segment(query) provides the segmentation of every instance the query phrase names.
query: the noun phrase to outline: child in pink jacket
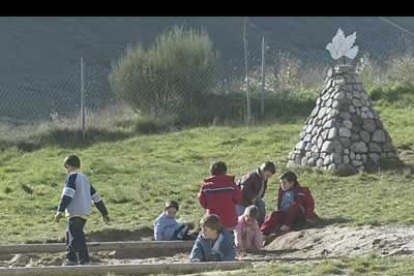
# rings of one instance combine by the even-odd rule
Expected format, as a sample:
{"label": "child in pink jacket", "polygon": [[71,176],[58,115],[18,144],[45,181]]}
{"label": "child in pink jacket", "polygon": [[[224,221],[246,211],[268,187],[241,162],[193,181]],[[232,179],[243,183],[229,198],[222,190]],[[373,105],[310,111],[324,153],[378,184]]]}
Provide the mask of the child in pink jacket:
{"label": "child in pink jacket", "polygon": [[234,231],[235,235],[235,243],[236,247],[240,250],[253,249],[261,249],[263,245],[263,235],[258,224],[257,218],[259,214],[259,210],[256,206],[252,205],[245,209],[244,214],[238,217],[238,223]]}

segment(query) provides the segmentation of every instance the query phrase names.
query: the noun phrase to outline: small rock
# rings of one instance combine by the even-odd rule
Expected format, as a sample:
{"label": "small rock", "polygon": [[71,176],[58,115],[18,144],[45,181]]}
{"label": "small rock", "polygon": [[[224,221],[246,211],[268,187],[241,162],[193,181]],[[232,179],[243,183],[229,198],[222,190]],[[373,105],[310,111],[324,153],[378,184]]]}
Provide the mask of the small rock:
{"label": "small rock", "polygon": [[290,160],[288,161],[286,166],[288,167],[292,167],[295,166],[295,162],[292,160]]}
{"label": "small rock", "polygon": [[367,157],[368,159],[367,154],[361,154],[361,158],[364,164],[365,163],[367,162]]}
{"label": "small rock", "polygon": [[373,135],[372,140],[376,142],[384,142],[386,141],[386,137],[384,131],[382,130],[376,130]]}
{"label": "small rock", "polygon": [[312,111],[311,115],[309,116],[314,117],[318,114],[319,111],[319,108],[318,103],[317,105]]}
{"label": "small rock", "polygon": [[382,151],[382,149],[380,145],[376,143],[372,142],[370,143],[369,144],[369,150],[370,152],[374,152],[381,153]]}
{"label": "small rock", "polygon": [[376,125],[375,121],[371,119],[367,119],[363,120],[363,129],[368,131],[369,132],[374,132],[377,126]]}
{"label": "small rock", "polygon": [[360,136],[363,142],[364,141],[366,143],[368,143],[370,139],[370,135],[368,131],[364,130],[363,130],[360,132]]}
{"label": "small rock", "polygon": [[337,130],[336,128],[332,128],[329,130],[328,139],[329,139],[331,140],[335,138],[337,134]]}
{"label": "small rock", "polygon": [[352,161],[352,164],[356,167],[362,166],[363,165],[361,161],[359,160],[356,160]]}
{"label": "small rock", "polygon": [[304,150],[305,148],[305,142],[303,141],[299,141],[296,146],[295,148],[298,150]]}
{"label": "small rock", "polygon": [[332,153],[333,158],[333,162],[338,165],[342,164],[342,156],[338,154],[334,153],[333,155]]}
{"label": "small rock", "polygon": [[375,118],[374,114],[370,111],[369,111],[366,113],[368,118],[372,119]]}
{"label": "small rock", "polygon": [[325,116],[326,112],[326,108],[324,107],[323,107],[319,110],[318,114],[318,118],[321,119]]}
{"label": "small rock", "polygon": [[307,161],[307,166],[315,166],[315,162],[316,163],[314,158],[312,157],[310,157]]}
{"label": "small rock", "polygon": [[332,103],[332,100],[330,99],[328,100],[327,101],[326,106],[329,107],[331,107]]}
{"label": "small rock", "polygon": [[333,76],[333,69],[331,68],[329,68],[327,74],[328,78],[330,78],[328,82],[328,85],[326,86],[330,86],[332,85],[332,81],[331,77]]}
{"label": "small rock", "polygon": [[327,155],[323,160],[324,160],[323,163],[324,166],[329,166],[331,163],[332,162],[331,155]]}
{"label": "small rock", "polygon": [[303,157],[301,160],[301,166],[306,166],[307,164],[308,158],[307,157]]}
{"label": "small rock", "polygon": [[337,140],[336,139],[333,143],[333,152],[338,153],[338,154],[342,153],[343,147],[341,143]]}
{"label": "small rock", "polygon": [[318,159],[316,162],[316,166],[319,167],[323,167],[323,161],[324,163],[323,159],[319,158]]}
{"label": "small rock", "polygon": [[[338,101],[343,100],[345,98],[345,94],[344,92],[340,92],[336,94],[333,98],[334,100],[338,100],[333,102],[333,106],[334,108],[338,105]],[[336,106],[334,106],[334,105],[336,101]]]}
{"label": "small rock", "polygon": [[351,117],[351,115],[347,112],[340,112],[339,116],[345,120],[349,120]]}
{"label": "small rock", "polygon": [[317,140],[317,145],[318,149],[321,149],[323,144],[323,140],[322,137],[319,137]]}
{"label": "small rock", "polygon": [[358,99],[353,99],[352,102],[355,107],[361,107],[362,106],[362,102]]}
{"label": "small rock", "polygon": [[331,110],[331,112],[327,115],[331,118],[332,118],[338,115],[339,113],[339,111],[335,109]]}
{"label": "small rock", "polygon": [[327,120],[325,124],[323,126],[324,128],[329,129],[333,127],[334,126],[334,122],[331,118],[330,120]]}
{"label": "small rock", "polygon": [[351,145],[351,148],[352,152],[361,153],[365,153],[369,150],[368,149],[365,143],[361,141],[359,142],[357,142]]}
{"label": "small rock", "polygon": [[335,85],[342,85],[346,83],[345,78],[341,77],[337,77],[334,82]]}
{"label": "small rock", "polygon": [[339,136],[342,137],[350,137],[351,135],[351,133],[349,129],[344,127],[341,127],[339,130]]}
{"label": "small rock", "polygon": [[369,157],[374,163],[377,163],[381,157],[381,155],[376,153],[371,153],[370,152]]}
{"label": "small rock", "polygon": [[356,142],[360,141],[360,137],[357,133],[353,133],[351,137],[351,141]]}
{"label": "small rock", "polygon": [[344,164],[348,164],[350,161],[348,154],[347,156],[346,154],[343,158],[343,162]]}
{"label": "small rock", "polygon": [[321,151],[324,152],[330,152],[332,151],[333,143],[332,141],[325,141],[322,146],[322,147]]}
{"label": "small rock", "polygon": [[353,125],[353,123],[349,120],[344,120],[344,122],[343,123],[346,128],[351,129]]}
{"label": "small rock", "polygon": [[[319,97],[316,102],[316,104],[318,107],[321,103],[321,99]],[[315,116],[316,116],[316,115],[315,114]]]}
{"label": "small rock", "polygon": [[[351,92],[353,88],[352,89],[352,84],[346,84],[342,86],[342,88],[344,91]],[[351,95],[352,97],[352,93],[350,93]]]}
{"label": "small rock", "polygon": [[313,129],[313,126],[312,125],[308,125],[307,127],[306,125],[305,132],[306,133],[311,133]]}

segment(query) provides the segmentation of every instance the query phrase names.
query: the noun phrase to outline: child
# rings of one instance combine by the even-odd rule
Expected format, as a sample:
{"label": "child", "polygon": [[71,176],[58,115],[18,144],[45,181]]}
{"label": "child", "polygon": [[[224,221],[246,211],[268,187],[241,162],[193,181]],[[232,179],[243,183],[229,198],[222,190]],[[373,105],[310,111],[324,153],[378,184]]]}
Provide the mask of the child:
{"label": "child", "polygon": [[242,192],[242,199],[241,203],[236,206],[238,216],[243,215],[244,211],[247,206],[254,205],[258,207],[260,211],[257,219],[260,227],[263,223],[265,218],[265,214],[266,210],[265,203],[263,199],[265,195],[267,188],[267,183],[270,178],[276,173],[276,167],[274,163],[270,161],[265,161],[260,167],[241,178],[238,184]]}
{"label": "child", "polygon": [[278,200],[278,211],[274,211],[267,217],[265,222],[261,227],[263,234],[268,235],[274,232],[280,231],[283,232],[287,232],[291,230],[295,223],[305,220],[310,223],[313,223],[317,216],[314,212],[314,200],[308,188],[306,187],[301,187],[297,181],[297,177],[293,172],[289,171],[281,176]]}
{"label": "child", "polygon": [[201,187],[198,196],[201,206],[207,210],[207,214],[214,214],[219,216],[224,227],[231,231],[232,231],[237,224],[238,218],[235,205],[241,201],[242,197],[241,191],[234,181],[234,176],[227,175],[227,167],[225,163],[220,161],[213,164],[210,170],[212,176],[204,179],[204,183]]}
{"label": "child", "polygon": [[228,231],[221,226],[220,218],[216,215],[207,215],[201,219],[200,224],[202,230],[199,234],[197,240],[196,240],[191,252],[190,257],[191,262],[198,262],[221,261],[234,261],[235,259],[236,251],[234,245],[234,241],[232,237]]}
{"label": "child", "polygon": [[253,205],[246,208],[243,215],[239,216],[238,221],[238,225],[234,231],[235,235],[235,242],[236,246],[239,250],[252,249],[258,249],[262,248],[263,242],[263,235],[258,224],[257,218],[259,214],[259,209]]}
{"label": "child", "polygon": [[68,224],[66,232],[66,265],[75,265],[79,264],[84,265],[90,262],[85,236],[83,230],[88,217],[91,211],[91,204],[92,200],[102,215],[105,222],[108,223],[109,219],[108,212],[102,200],[99,196],[97,192],[91,184],[86,176],[80,172],[81,163],[79,158],[73,154],[64,159],[64,165],[66,169],[67,175],[65,186],[62,192],[61,198],[55,218],[54,222],[59,222],[63,215],[63,213],[66,209],[67,224]]}
{"label": "child", "polygon": [[175,201],[167,201],[165,206],[165,210],[162,214],[158,216],[154,223],[154,239],[157,241],[180,240],[186,239],[189,230],[188,226],[184,224],[180,224],[176,221],[175,216],[179,209],[179,204]]}

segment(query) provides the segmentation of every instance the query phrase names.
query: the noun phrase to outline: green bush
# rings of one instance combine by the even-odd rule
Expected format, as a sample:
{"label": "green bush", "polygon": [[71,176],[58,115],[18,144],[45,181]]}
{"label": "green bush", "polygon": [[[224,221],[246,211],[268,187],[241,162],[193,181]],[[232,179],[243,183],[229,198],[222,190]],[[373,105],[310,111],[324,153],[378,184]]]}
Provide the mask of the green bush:
{"label": "green bush", "polygon": [[162,34],[156,38],[155,42],[150,48],[146,49],[140,44],[128,48],[122,56],[113,64],[109,78],[112,90],[121,98],[142,115],[158,118],[165,116],[171,116],[182,117],[189,114],[196,114],[204,99],[204,95],[211,90],[215,80],[215,64],[219,54],[213,51],[213,44],[206,32],[193,30],[185,31],[181,28],[175,26],[171,31]]}
{"label": "green bush", "polygon": [[368,91],[369,96],[372,100],[376,101],[380,104],[385,105],[395,104],[402,105],[410,105],[414,103],[414,84],[409,82],[402,83],[392,83],[381,85],[376,86]]}
{"label": "green bush", "polygon": [[414,58],[413,54],[409,53],[408,54],[396,56],[390,59],[388,63],[388,75],[389,81],[394,82],[409,82],[414,83]]}
{"label": "green bush", "polygon": [[[317,93],[306,92],[300,93],[293,93],[288,92],[284,93],[278,93],[266,94],[264,103],[265,111],[265,116],[267,119],[276,118],[286,121],[294,121],[300,118],[307,117],[315,106],[315,102],[317,97]],[[243,122],[246,111],[246,99],[244,93],[235,93],[231,94],[213,94],[205,102],[205,107],[200,111],[199,118],[199,124],[207,124],[213,122],[213,120],[217,119],[221,122],[228,123],[239,122]],[[257,93],[251,94],[251,109],[253,118],[258,122],[260,115],[261,95]]]}

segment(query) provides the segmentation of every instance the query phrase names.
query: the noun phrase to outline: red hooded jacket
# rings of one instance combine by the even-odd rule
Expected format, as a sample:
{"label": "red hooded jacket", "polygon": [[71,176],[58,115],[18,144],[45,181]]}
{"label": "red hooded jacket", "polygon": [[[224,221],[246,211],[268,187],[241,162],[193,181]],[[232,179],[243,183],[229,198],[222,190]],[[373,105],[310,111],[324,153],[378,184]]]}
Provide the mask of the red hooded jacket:
{"label": "red hooded jacket", "polygon": [[235,205],[241,202],[242,198],[242,194],[239,188],[234,181],[234,176],[224,175],[217,175],[204,179],[204,183],[201,187],[198,196],[199,201],[202,207],[207,210],[207,214],[214,214],[219,216],[223,226],[228,228],[235,227],[238,222],[238,218]]}
{"label": "red hooded jacket", "polygon": [[[300,185],[297,181],[295,185],[292,189],[296,190],[295,191],[295,203],[293,204],[298,204],[301,208],[304,213],[305,217],[305,219],[310,219],[318,217],[314,211],[315,205],[313,197],[310,192],[309,188],[300,186]],[[278,200],[278,210],[280,210],[284,191],[279,187]]]}

